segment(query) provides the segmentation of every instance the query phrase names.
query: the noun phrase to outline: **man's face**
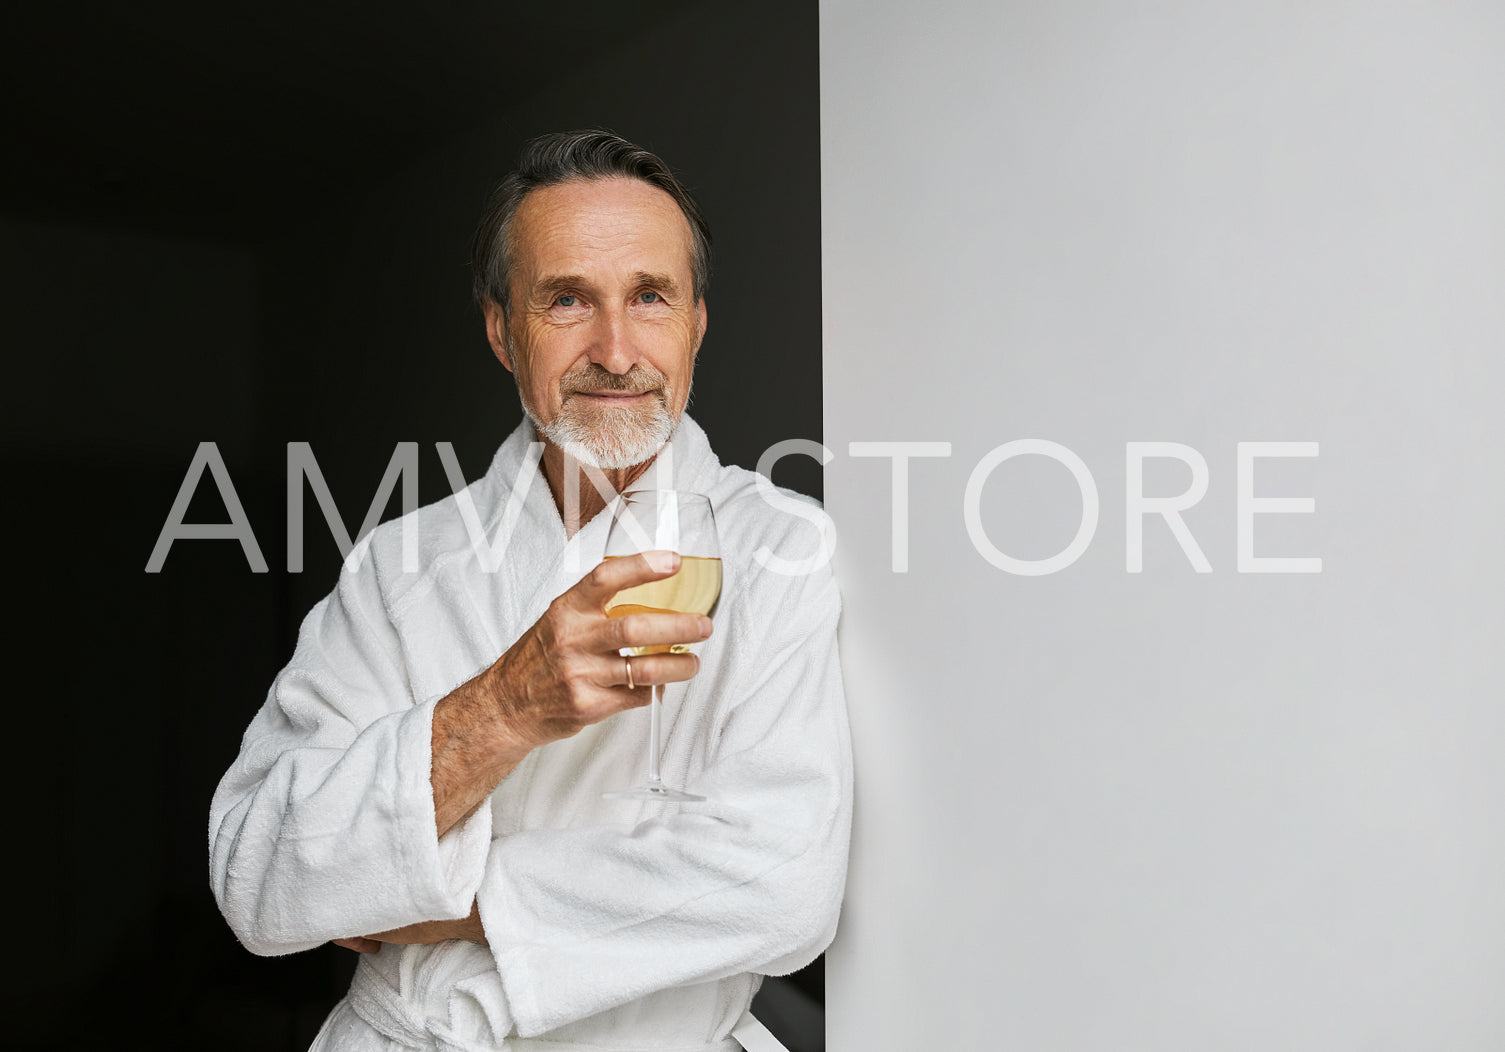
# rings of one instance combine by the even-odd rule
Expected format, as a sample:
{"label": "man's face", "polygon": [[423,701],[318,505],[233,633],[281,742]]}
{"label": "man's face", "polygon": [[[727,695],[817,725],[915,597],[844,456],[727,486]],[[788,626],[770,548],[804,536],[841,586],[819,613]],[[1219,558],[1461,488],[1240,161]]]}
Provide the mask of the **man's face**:
{"label": "man's face", "polygon": [[695,357],[707,324],[704,303],[693,300],[691,227],[672,198],[665,192],[633,178],[570,182],[533,191],[525,198],[512,223],[511,317],[492,305],[487,308],[488,335],[500,361],[514,372],[525,409],[543,434],[581,461],[603,468],[623,468],[648,460],[667,441],[687,402]]}

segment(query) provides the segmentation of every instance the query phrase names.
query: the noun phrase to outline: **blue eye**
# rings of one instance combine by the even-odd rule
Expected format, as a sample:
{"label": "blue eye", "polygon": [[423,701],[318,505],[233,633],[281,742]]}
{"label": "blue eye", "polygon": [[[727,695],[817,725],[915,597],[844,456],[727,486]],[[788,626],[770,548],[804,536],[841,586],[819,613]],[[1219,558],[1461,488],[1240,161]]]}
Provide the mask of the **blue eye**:
{"label": "blue eye", "polygon": [[652,291],[646,291],[641,294],[640,299],[644,302],[650,303],[657,302],[660,300],[659,294]]}
{"label": "blue eye", "polygon": [[573,294],[564,294],[557,298],[556,304],[565,307],[572,307],[576,305],[577,297]]}

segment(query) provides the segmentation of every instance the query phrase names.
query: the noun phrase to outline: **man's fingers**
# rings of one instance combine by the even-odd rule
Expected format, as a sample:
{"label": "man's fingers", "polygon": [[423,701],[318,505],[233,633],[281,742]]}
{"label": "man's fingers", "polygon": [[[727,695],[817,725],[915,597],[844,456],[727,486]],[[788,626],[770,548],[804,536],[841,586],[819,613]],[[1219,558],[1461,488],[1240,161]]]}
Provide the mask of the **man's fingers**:
{"label": "man's fingers", "polygon": [[381,949],[382,944],[375,940],[362,937],[352,937],[332,940],[334,944],[354,951],[358,953],[375,953]]}
{"label": "man's fingers", "polygon": [[653,551],[631,556],[606,559],[571,589],[588,609],[601,610],[615,594],[627,588],[665,578],[678,571],[680,564],[679,554],[668,551]]}
{"label": "man's fingers", "polygon": [[666,613],[633,613],[611,619],[600,627],[596,646],[602,650],[617,650],[641,647],[665,647],[702,642],[712,634],[712,623],[710,618],[694,614]]}
{"label": "man's fingers", "polygon": [[[698,672],[699,662],[696,655],[664,653],[604,659],[615,664],[608,665],[606,677],[602,680],[605,685],[622,687],[629,686],[628,670],[630,665],[631,678],[630,685],[637,688],[689,680]],[[645,704],[648,699],[645,691],[643,698]]]}

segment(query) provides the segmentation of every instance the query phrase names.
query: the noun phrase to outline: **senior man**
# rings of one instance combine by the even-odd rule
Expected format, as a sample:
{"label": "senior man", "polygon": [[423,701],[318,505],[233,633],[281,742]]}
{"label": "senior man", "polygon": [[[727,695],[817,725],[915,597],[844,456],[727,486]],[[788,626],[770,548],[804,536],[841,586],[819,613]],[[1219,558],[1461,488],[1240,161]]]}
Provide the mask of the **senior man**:
{"label": "senior man", "polygon": [[[211,875],[218,903],[239,939],[256,954],[285,954],[333,941],[361,953],[349,994],[332,1009],[315,1050],[736,1050],[735,1030],[764,975],[789,973],[810,961],[831,941],[843,889],[850,822],[850,755],[835,636],[839,600],[827,569],[788,574],[788,562],[817,545],[808,511],[741,468],[723,466],[684,409],[705,327],[710,235],[694,202],[658,157],[607,133],[583,132],[536,139],[491,199],[477,234],[473,274],[491,348],[515,378],[527,418],[501,445],[486,475],[457,495],[378,528],[356,549],[357,564],[304,620],[292,660],[277,678],[211,804]],[[679,613],[606,618],[603,605],[619,590],[676,572],[673,552],[602,561],[612,496],[637,487],[703,492],[717,513],[725,580],[715,621]],[[641,775],[650,684],[665,684],[662,772],[707,800],[703,804],[603,800]],[[699,653],[620,657],[623,645],[697,642]],[[404,561],[404,528],[417,528],[418,558]]]}

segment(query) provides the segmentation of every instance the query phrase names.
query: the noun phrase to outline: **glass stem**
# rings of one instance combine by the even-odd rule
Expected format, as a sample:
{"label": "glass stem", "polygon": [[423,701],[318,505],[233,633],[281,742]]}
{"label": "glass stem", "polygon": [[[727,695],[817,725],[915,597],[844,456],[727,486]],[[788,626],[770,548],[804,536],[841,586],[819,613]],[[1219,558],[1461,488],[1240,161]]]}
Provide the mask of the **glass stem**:
{"label": "glass stem", "polygon": [[661,784],[660,765],[660,739],[661,717],[660,686],[654,683],[650,688],[651,693],[650,712],[649,770],[648,779],[651,785]]}

